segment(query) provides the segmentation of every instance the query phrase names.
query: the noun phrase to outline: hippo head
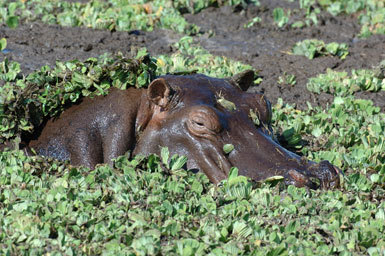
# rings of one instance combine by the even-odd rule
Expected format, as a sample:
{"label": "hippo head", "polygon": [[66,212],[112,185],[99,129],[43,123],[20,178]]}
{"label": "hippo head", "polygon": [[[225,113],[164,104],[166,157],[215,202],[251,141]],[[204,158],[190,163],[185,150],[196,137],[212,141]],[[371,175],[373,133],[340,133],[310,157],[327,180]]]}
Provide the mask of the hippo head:
{"label": "hippo head", "polygon": [[[270,125],[272,113],[270,103],[262,94],[245,92],[252,83],[255,75],[252,71],[246,71],[234,77],[227,79],[218,79],[199,74],[181,76],[169,75],[162,76],[151,83],[146,93],[142,97],[139,113],[137,117],[136,127],[138,138],[133,154],[147,155],[152,153],[159,154],[162,147],[168,147],[171,153],[188,156],[187,169],[198,169],[206,173],[210,180],[215,183],[227,178],[229,171],[232,166],[238,167],[240,174],[258,181],[274,176],[283,176],[286,183],[301,187],[306,186],[312,188],[329,188],[339,186],[339,170],[327,161],[317,163],[309,161],[285,149],[272,139],[272,134]],[[229,152],[225,153],[223,147],[227,144],[231,144],[234,148]]]}

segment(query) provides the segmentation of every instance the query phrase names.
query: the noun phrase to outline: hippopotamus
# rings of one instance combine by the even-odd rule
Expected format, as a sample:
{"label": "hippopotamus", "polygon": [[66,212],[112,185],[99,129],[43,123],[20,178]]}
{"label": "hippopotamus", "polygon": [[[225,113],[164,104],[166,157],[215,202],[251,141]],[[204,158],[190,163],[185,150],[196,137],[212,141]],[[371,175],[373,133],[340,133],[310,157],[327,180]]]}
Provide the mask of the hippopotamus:
{"label": "hippopotamus", "polygon": [[[166,75],[158,77],[150,83],[147,89],[129,88],[125,90],[111,89],[107,95],[83,99],[80,104],[74,105],[66,110],[57,118],[49,120],[36,140],[30,141],[29,146],[41,155],[69,161],[74,165],[81,165],[91,168],[100,163],[113,164],[113,160],[129,151],[134,155],[160,154],[161,147],[168,147],[170,153],[188,156],[186,166],[187,170],[199,170],[204,172],[212,183],[217,184],[227,178],[232,166],[238,167],[240,175],[244,175],[256,181],[261,181],[274,176],[283,176],[286,183],[300,187],[319,188],[334,188],[339,186],[339,170],[327,161],[316,163],[287,150],[273,139],[271,125],[272,111],[270,103],[263,94],[247,92],[254,79],[254,72],[249,70],[230,78],[218,79],[201,74],[179,75]],[[230,152],[224,152],[224,145],[232,145]]]}

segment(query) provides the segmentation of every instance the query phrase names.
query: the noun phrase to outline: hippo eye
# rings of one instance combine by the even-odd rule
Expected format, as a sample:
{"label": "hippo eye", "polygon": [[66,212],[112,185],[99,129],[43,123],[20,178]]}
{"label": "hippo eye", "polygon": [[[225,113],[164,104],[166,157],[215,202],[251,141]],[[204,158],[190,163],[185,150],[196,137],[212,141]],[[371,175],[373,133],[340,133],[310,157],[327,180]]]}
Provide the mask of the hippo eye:
{"label": "hippo eye", "polygon": [[203,126],[205,125],[201,122],[197,122],[193,120],[194,123],[199,126]]}
{"label": "hippo eye", "polygon": [[209,120],[203,120],[200,118],[194,117],[196,118],[192,118],[191,121],[195,127],[196,126],[200,128],[198,129],[201,129],[206,128],[211,130],[211,126],[209,122]]}
{"label": "hippo eye", "polygon": [[204,136],[202,137],[211,136],[216,134],[221,130],[221,126],[217,115],[211,108],[205,107],[195,107],[190,111],[189,116],[188,123],[187,121],[189,131],[193,134],[197,136]]}
{"label": "hippo eye", "polygon": [[193,124],[199,126],[205,126],[208,125],[204,123],[207,123],[207,119],[204,113],[198,112],[194,113],[193,112],[190,116],[190,119]]}

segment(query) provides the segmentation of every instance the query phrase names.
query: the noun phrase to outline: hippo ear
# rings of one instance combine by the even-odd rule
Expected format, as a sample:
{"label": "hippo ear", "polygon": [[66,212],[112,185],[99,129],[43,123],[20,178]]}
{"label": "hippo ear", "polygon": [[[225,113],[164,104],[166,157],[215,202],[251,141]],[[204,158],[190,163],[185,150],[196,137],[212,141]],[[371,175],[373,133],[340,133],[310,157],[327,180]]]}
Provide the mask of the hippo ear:
{"label": "hippo ear", "polygon": [[246,70],[242,72],[237,74],[230,78],[229,79],[230,82],[238,87],[243,91],[247,91],[248,88],[252,85],[253,85],[255,75],[253,70]]}
{"label": "hippo ear", "polygon": [[170,87],[167,82],[164,78],[159,78],[155,80],[151,82],[151,83],[148,87],[147,94],[150,101],[163,108],[167,106],[170,93]]}

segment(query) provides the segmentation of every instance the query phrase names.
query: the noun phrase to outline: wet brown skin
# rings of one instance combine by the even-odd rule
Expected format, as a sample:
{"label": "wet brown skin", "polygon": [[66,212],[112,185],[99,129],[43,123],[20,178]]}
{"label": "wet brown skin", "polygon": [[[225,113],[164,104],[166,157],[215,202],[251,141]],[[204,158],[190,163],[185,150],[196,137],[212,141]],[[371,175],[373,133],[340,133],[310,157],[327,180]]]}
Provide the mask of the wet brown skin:
{"label": "wet brown skin", "polygon": [[[271,119],[271,109],[269,101],[262,94],[245,92],[252,83],[254,74],[249,70],[230,79],[217,79],[198,74],[185,76],[166,75],[154,80],[147,89],[130,89],[122,91],[113,88],[107,96],[100,96],[93,99],[86,99],[81,103],[68,109],[57,120],[50,120],[44,128],[39,138],[29,144],[39,154],[63,160],[70,160],[73,165],[82,165],[92,168],[98,163],[113,164],[111,160],[131,149],[134,155],[160,154],[161,147],[168,147],[171,154],[188,155],[187,168],[202,170],[214,184],[227,178],[231,165],[239,168],[239,173],[258,181],[274,176],[280,175],[284,177],[286,183],[301,187],[318,188],[317,184],[313,182],[312,178],[318,179],[321,188],[334,188],[339,186],[339,170],[327,161],[316,163],[307,160],[285,149],[272,139],[270,123]],[[250,109],[255,110],[261,125],[255,126],[250,116]],[[218,102],[221,97],[235,104],[235,108],[228,108]],[[231,144],[235,147],[228,155],[223,152],[224,144]]]}

